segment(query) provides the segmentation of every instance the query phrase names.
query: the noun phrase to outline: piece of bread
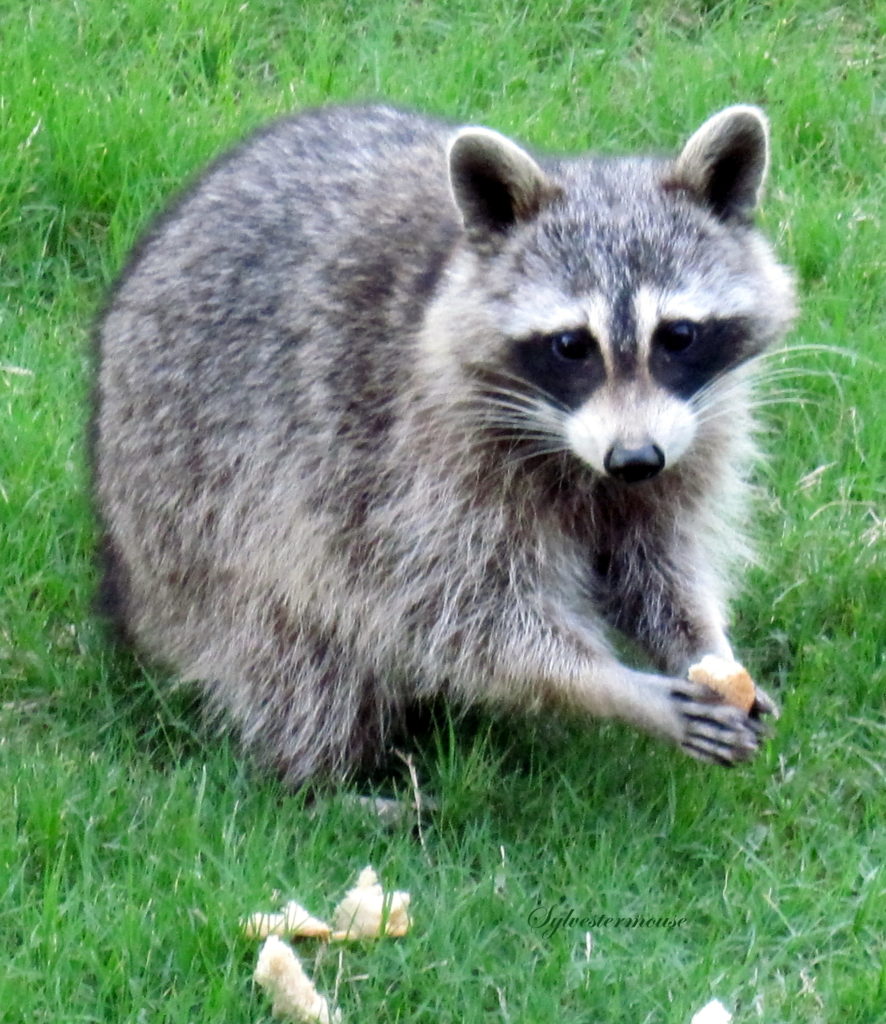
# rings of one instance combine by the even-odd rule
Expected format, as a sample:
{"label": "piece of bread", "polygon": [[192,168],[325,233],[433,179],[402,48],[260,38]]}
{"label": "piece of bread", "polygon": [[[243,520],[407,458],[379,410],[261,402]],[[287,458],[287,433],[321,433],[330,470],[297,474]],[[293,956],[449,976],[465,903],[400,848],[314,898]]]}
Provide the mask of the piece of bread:
{"label": "piece of bread", "polygon": [[289,901],[279,913],[256,912],[240,922],[246,938],[264,939],[271,935],[290,937],[305,937],[329,940],[332,930],[328,924],[314,917],[303,907],[295,901]]}
{"label": "piece of bread", "polygon": [[311,980],[305,972],[299,959],[291,947],[276,935],[269,935],[260,951],[254,977],[257,984],[264,989],[273,1000],[272,1013],[294,1022],[316,1022],[320,1024],[338,1024],[341,1020],[340,1010],[330,1007],[328,1000],[318,992]]}
{"label": "piece of bread", "polygon": [[380,937],[399,937],[405,935],[411,924],[409,915],[410,893],[402,891],[384,891],[374,870],[369,865],[359,873],[356,885],[346,893],[334,912],[334,928],[313,916],[296,901],[290,901],[278,913],[256,912],[241,920],[240,925],[245,937],[252,939],[265,939],[270,936],[293,938],[314,938],[337,941]]}
{"label": "piece of bread", "polygon": [[333,940],[405,935],[410,925],[409,910],[410,894],[402,891],[384,892],[373,869],[367,866],[360,873],[355,887],[348,891],[334,912],[333,919],[334,930],[332,936]]}
{"label": "piece of bread", "polygon": [[756,697],[755,684],[746,670],[740,663],[714,655],[706,655],[701,661],[689,668],[688,677],[690,681],[705,685],[722,696],[724,701],[749,712],[754,704]]}
{"label": "piece of bread", "polygon": [[692,1018],[690,1024],[731,1024],[733,1016],[720,1001],[715,999],[710,1002],[695,1014]]}

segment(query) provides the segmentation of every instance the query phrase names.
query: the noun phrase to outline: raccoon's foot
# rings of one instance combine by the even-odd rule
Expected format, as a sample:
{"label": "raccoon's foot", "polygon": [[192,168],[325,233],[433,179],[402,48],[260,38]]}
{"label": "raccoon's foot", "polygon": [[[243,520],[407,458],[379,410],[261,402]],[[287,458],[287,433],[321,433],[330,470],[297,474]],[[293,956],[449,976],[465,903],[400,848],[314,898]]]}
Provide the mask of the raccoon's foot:
{"label": "raccoon's foot", "polygon": [[678,737],[678,743],[683,751],[697,760],[729,767],[753,757],[759,748],[760,742],[771,733],[760,717],[764,714],[778,715],[777,707],[764,691],[757,689],[755,702],[748,713],[724,701],[706,686],[683,680],[672,680],[670,697],[682,725],[683,736]]}

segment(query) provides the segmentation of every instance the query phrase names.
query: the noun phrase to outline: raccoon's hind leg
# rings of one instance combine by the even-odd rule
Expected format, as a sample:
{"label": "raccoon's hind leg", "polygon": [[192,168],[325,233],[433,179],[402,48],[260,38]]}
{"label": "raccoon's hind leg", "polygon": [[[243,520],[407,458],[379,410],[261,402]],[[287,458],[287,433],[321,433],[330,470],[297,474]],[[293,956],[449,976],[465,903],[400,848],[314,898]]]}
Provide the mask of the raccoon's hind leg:
{"label": "raccoon's hind leg", "polygon": [[360,668],[360,660],[336,630],[303,616],[291,615],[283,602],[269,597],[260,610],[256,604],[242,611],[238,631],[220,631],[235,642],[225,649],[214,648],[188,676],[200,679],[213,709],[234,726],[244,747],[261,764],[275,772],[286,784],[296,789],[309,780],[341,781],[359,769],[371,767],[383,754],[389,722],[398,714],[391,686],[384,687],[370,670]]}

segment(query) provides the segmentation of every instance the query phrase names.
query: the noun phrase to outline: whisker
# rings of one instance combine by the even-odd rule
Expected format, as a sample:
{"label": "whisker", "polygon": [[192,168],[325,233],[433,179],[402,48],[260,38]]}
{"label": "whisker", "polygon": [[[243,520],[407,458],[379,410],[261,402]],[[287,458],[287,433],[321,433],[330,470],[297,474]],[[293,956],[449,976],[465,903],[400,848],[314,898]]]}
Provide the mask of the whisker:
{"label": "whisker", "polygon": [[717,375],[692,397],[691,404],[701,422],[719,414],[717,407],[740,395],[746,406],[756,408],[789,400],[802,402],[808,393],[800,386],[790,389],[779,388],[779,382],[788,380],[799,385],[804,380],[828,380],[838,388],[847,376],[841,371],[797,363],[793,365],[786,361],[791,355],[808,353],[836,355],[856,361],[860,359],[874,366],[874,360],[865,360],[850,350],[827,344],[809,343],[761,353],[746,364],[751,372],[734,380],[729,369]]}
{"label": "whisker", "polygon": [[824,379],[839,380],[848,380],[848,374],[834,370],[822,370],[805,367],[779,367],[770,369],[758,375],[756,380],[757,384],[765,386],[766,382],[772,380],[779,380],[785,378]]}
{"label": "whisker", "polygon": [[496,370],[478,374],[479,386],[471,404],[472,417],[477,424],[495,433],[497,439],[512,443],[523,442],[528,444],[533,454],[539,454],[543,451],[562,451],[564,446],[562,425],[566,407],[542,388],[506,370]]}
{"label": "whisker", "polygon": [[504,369],[481,369],[478,373],[478,378],[481,388],[481,395],[488,397],[499,395],[515,399],[521,402],[541,402],[545,406],[562,413],[569,413],[568,407],[544,388],[516,374]]}
{"label": "whisker", "polygon": [[768,350],[758,357],[765,360],[769,359],[790,358],[796,355],[809,353],[816,354],[827,354],[849,359],[853,362],[860,362],[876,366],[878,362],[849,348],[824,343],[806,342],[800,342]]}
{"label": "whisker", "polygon": [[[696,421],[697,425],[703,425],[724,417],[729,418],[734,417],[734,411],[725,403],[723,406],[711,406],[696,414]],[[786,403],[784,398],[779,398],[771,401],[763,401],[757,402],[745,407],[755,412],[767,408],[784,408]]]}

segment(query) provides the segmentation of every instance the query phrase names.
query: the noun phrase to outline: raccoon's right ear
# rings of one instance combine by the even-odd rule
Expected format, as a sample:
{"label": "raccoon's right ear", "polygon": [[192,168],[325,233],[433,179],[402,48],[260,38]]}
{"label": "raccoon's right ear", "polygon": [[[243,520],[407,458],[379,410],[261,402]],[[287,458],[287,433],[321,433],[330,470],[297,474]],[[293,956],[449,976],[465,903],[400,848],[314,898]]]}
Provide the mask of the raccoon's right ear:
{"label": "raccoon's right ear", "polygon": [[674,165],[673,178],[667,186],[682,188],[694,194],[722,219],[749,220],[757,204],[769,163],[769,130],[767,117],[755,106],[735,105],[721,111],[707,120],[689,139]]}
{"label": "raccoon's right ear", "polygon": [[469,237],[478,242],[506,234],[518,224],[533,219],[544,205],[560,193],[559,187],[550,181],[532,157],[515,143],[495,131],[480,127],[465,127],[453,138],[448,151],[450,185],[455,202],[461,213]]}

